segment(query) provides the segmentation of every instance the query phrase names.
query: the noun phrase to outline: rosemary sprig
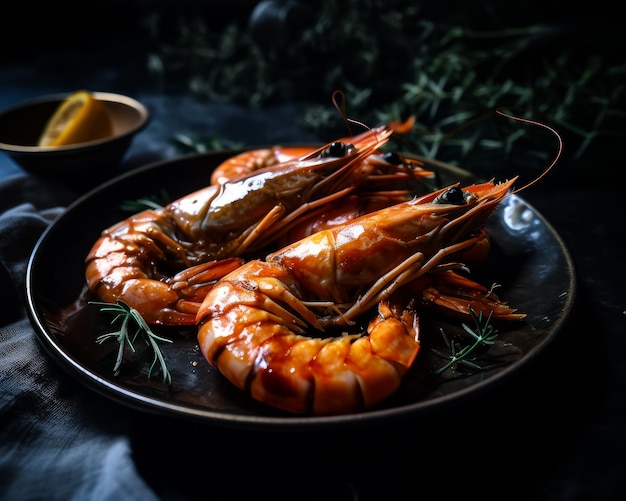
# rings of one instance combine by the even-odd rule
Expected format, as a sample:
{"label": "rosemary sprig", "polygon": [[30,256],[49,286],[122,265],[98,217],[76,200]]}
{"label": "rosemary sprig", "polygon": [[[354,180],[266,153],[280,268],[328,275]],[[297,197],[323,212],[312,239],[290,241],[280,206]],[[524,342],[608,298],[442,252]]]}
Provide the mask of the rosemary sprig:
{"label": "rosemary sprig", "polygon": [[120,210],[131,212],[138,212],[145,209],[159,209],[165,206],[170,199],[166,191],[163,189],[159,195],[152,195],[134,200],[124,201],[120,206]]}
{"label": "rosemary sprig", "polygon": [[[170,339],[161,337],[153,333],[149,326],[138,312],[119,299],[116,304],[105,303],[101,302],[90,302],[89,304],[99,306],[102,312],[109,312],[117,314],[111,322],[112,325],[121,319],[121,325],[119,330],[104,334],[99,336],[96,341],[99,345],[112,340],[116,340],[119,344],[118,352],[116,362],[114,366],[114,375],[118,376],[124,359],[124,352],[127,345],[133,353],[135,352],[134,343],[139,335],[155,354],[147,376],[151,377],[157,361],[160,366],[164,382],[171,385],[171,375],[167,368],[165,360],[158,345],[158,341],[172,343]],[[131,333],[133,323],[136,329]]]}
{"label": "rosemary sprig", "polygon": [[470,305],[469,312],[475,324],[474,330],[465,323],[462,324],[463,329],[472,337],[472,343],[464,345],[449,338],[441,328],[440,331],[448,348],[450,349],[450,353],[447,357],[443,355],[436,350],[432,350],[436,355],[449,359],[447,363],[438,369],[434,374],[438,376],[454,365],[461,364],[476,370],[482,370],[481,366],[470,360],[467,359],[479,346],[489,346],[494,344],[499,332],[491,323],[493,310],[485,320],[482,311],[477,315]]}
{"label": "rosemary sprig", "polygon": [[230,141],[226,139],[211,135],[212,136],[200,135],[194,135],[186,133],[177,133],[171,141],[173,145],[177,147],[182,153],[205,153],[211,151],[242,148],[245,146],[242,143],[234,141]]}

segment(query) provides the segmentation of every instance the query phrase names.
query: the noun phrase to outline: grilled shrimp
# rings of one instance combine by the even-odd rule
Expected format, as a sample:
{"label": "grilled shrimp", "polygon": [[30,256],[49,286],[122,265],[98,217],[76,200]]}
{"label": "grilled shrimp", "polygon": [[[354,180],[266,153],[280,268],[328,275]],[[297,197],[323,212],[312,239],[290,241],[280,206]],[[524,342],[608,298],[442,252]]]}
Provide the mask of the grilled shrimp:
{"label": "grilled shrimp", "polygon": [[264,167],[243,176],[239,176],[219,184],[213,184],[181,198],[158,210],[145,210],[106,229],[86,256],[86,277],[89,290],[104,302],[123,301],[140,313],[148,323],[191,325],[203,297],[217,279],[242,264],[242,256],[251,255],[270,244],[296,224],[298,219],[320,206],[348,195],[367,179],[368,171],[362,161],[381,149],[395,131],[396,124],[376,128],[351,139],[349,143],[338,141],[323,146],[302,156]]}
{"label": "grilled shrimp", "polygon": [[[236,386],[250,393],[254,399],[296,414],[324,415],[350,413],[371,407],[383,401],[397,390],[419,351],[419,325],[415,300],[401,300],[402,288],[449,263],[485,238],[484,224],[514,183],[515,179],[499,184],[492,182],[472,185],[463,189],[453,186],[370,213],[329,229],[317,232],[266,256],[264,260],[251,260],[219,280],[204,299],[197,316],[199,345],[205,358]],[[501,302],[496,314],[499,318],[516,319],[524,317]],[[378,312],[369,322],[366,318],[374,309]]]}

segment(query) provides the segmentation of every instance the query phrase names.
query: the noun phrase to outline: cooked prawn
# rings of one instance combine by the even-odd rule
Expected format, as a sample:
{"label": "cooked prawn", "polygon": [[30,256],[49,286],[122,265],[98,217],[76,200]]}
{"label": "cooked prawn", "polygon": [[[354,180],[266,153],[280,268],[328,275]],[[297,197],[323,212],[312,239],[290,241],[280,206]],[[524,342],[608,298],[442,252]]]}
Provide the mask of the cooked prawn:
{"label": "cooked prawn", "polygon": [[[401,287],[449,262],[485,237],[484,223],[514,184],[514,180],[498,184],[491,182],[469,186],[462,190],[454,186],[371,213],[335,227],[315,233],[266,256],[265,260],[251,260],[220,280],[205,297],[197,315],[199,345],[206,359],[239,388],[248,391],[257,400],[296,414],[335,414],[353,412],[378,404],[398,389],[419,350],[418,315],[413,302],[397,303]],[[378,316],[365,331],[358,330],[358,322],[374,308],[378,308]],[[503,305],[500,316],[519,318],[515,311]]]}
{"label": "cooked prawn", "polygon": [[299,218],[318,207],[348,195],[367,179],[368,173],[363,167],[363,161],[381,148],[395,131],[396,124],[373,129],[354,138],[350,143],[334,142],[299,157],[257,170],[246,176],[240,176],[220,184],[214,184],[183,197],[158,210],[145,210],[112,226],[95,242],[86,259],[86,276],[89,289],[105,302],[115,302],[118,298],[137,310],[148,323],[180,324],[193,325],[199,301],[212,286],[216,279],[240,265],[244,255],[251,255],[270,244],[296,224]]}

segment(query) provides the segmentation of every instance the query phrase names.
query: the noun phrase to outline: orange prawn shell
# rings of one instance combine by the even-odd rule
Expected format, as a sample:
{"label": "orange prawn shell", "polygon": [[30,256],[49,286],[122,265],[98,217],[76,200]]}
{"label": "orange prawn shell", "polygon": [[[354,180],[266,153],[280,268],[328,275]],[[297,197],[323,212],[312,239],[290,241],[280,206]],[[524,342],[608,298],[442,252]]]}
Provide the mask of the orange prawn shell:
{"label": "orange prawn shell", "polygon": [[257,170],[291,160],[309,154],[317,148],[311,147],[287,147],[277,146],[270,148],[264,148],[246,151],[235,155],[227,159],[215,168],[212,173],[210,178],[211,184],[222,184],[232,179],[249,174]]}
{"label": "orange prawn shell", "polygon": [[[86,257],[85,277],[90,291],[107,303],[122,300],[141,314],[148,323],[162,323],[174,325],[191,325],[194,321],[200,295],[211,287],[213,283],[202,284],[202,278],[186,277],[181,281],[171,275],[213,261],[224,260],[256,252],[274,242],[309,211],[331,200],[337,200],[353,191],[368,175],[361,162],[386,143],[393,132],[391,127],[383,126],[354,138],[359,148],[342,151],[336,157],[329,144],[318,148],[291,148],[274,159],[275,164],[269,165],[265,162],[223,184],[213,184],[184,196],[160,209],[143,211],[117,223],[104,231]],[[200,267],[199,276],[204,277],[206,272]]]}
{"label": "orange prawn shell", "polygon": [[[277,263],[291,270],[301,287],[313,297],[341,303],[347,302],[360,287],[385,274],[398,262],[412,255],[421,254],[426,261],[440,250],[442,242],[437,230],[450,222],[455,214],[467,212],[467,206],[432,203],[437,196],[431,195],[395,205],[357,218],[345,224],[316,233],[267,256],[266,260],[271,263]],[[465,189],[474,194],[478,199],[485,200],[485,204],[473,224],[479,227],[488,217],[515,180],[496,185],[488,183],[469,186]],[[476,242],[484,239],[484,233],[480,233],[474,238]],[[475,245],[469,241],[462,250]],[[468,231],[462,225],[459,232]],[[461,214],[459,221],[463,223]],[[445,189],[436,192],[443,193]]]}
{"label": "orange prawn shell", "polygon": [[[432,268],[439,262],[466,249],[485,236],[482,225],[513,184],[513,180],[500,184],[486,183],[467,187],[469,204],[435,203],[445,189],[353,220],[343,225],[316,233],[267,256],[265,260],[250,261],[226,276],[208,293],[198,312],[198,342],[206,359],[238,387],[249,392],[257,400],[295,414],[342,414],[370,408],[396,392],[420,349],[418,318],[412,300],[401,309],[404,295],[392,291],[361,296],[361,289],[379,282],[384,275],[393,280],[405,276],[392,269],[409,262],[407,280],[415,280],[413,272],[430,262]],[[368,324],[367,333],[337,335],[335,331],[323,331],[322,326],[348,328],[354,319],[369,310],[375,300],[378,304],[378,315]],[[348,308],[327,316],[343,304]]]}
{"label": "orange prawn shell", "polygon": [[326,415],[353,412],[376,404],[398,389],[404,374],[419,351],[417,320],[410,315],[398,322],[389,311],[370,325],[368,336],[350,335],[336,337],[316,337],[313,315],[305,322],[298,313],[312,315],[299,302],[300,292],[292,274],[261,261],[251,261],[223,278],[208,294],[198,312],[198,340],[201,351],[207,360],[238,388],[248,391],[257,400],[292,413]]}

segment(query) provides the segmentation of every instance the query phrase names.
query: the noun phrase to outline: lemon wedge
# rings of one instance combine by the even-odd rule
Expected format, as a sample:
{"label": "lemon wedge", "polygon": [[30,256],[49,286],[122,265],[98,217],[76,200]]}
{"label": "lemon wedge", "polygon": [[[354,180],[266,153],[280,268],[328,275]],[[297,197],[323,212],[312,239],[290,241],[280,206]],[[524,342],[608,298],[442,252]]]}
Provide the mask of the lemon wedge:
{"label": "lemon wedge", "polygon": [[39,141],[39,146],[61,146],[101,139],[112,135],[113,131],[111,116],[104,103],[95,98],[91,92],[81,90],[73,93],[60,104],[46,125]]}

